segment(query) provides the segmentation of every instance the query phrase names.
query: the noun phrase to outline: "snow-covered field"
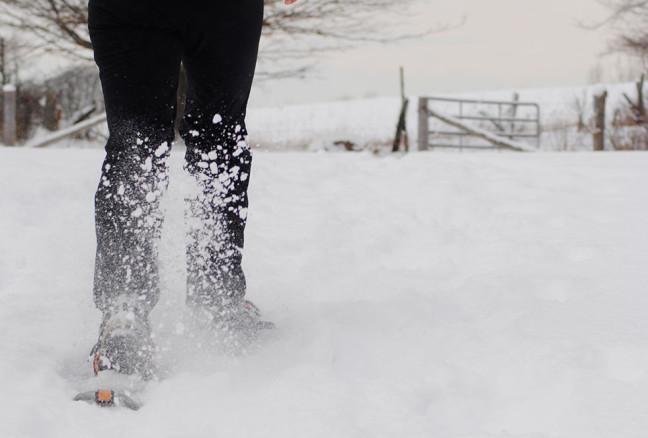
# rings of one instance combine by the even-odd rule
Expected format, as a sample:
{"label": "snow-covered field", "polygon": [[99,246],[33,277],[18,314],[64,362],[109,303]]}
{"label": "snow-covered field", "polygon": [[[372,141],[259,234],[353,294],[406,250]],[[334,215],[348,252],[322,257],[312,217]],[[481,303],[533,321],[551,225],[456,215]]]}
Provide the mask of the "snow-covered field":
{"label": "snow-covered field", "polygon": [[[249,129],[251,145],[266,150],[303,151],[340,150],[333,143],[340,141],[350,141],[358,148],[376,149],[383,147],[390,151],[401,106],[400,97],[377,97],[274,107],[249,107],[246,123]],[[593,150],[592,141],[593,98],[604,90],[608,90],[607,109],[608,134],[607,148],[614,149],[609,137],[619,130],[612,126],[618,110],[629,110],[624,94],[635,100],[637,86],[633,83],[610,83],[606,84],[557,88],[480,91],[449,94],[430,91],[427,96],[463,99],[492,100],[510,102],[516,92],[520,102],[537,103],[540,107],[541,135],[539,149],[545,151],[589,151]],[[416,150],[418,137],[418,96],[409,96],[410,102],[407,121],[411,147]],[[56,148],[95,148],[101,146],[97,141],[88,142],[75,140],[56,143]],[[457,103],[430,103],[433,109],[447,116],[458,116]],[[469,115],[498,115],[496,108],[476,105],[464,105]],[[42,127],[28,143],[37,143],[50,133]],[[433,130],[448,130],[448,126],[432,118],[429,126]],[[517,124],[516,130],[527,128],[526,134],[534,130],[536,126],[528,124]],[[517,139],[536,148],[536,139]],[[536,117],[533,113],[525,114],[524,108],[518,112],[517,117]],[[586,129],[578,131],[578,118],[586,125]],[[94,129],[106,135],[106,126]],[[487,123],[480,125],[482,129],[494,129]],[[502,111],[509,111],[511,107],[504,107]],[[480,126],[475,122],[468,122],[474,126]]]}
{"label": "snow-covered field", "polygon": [[[335,141],[348,140],[361,147],[369,145],[392,145],[401,104],[400,98],[392,97],[371,98],[267,108],[249,108],[248,125],[250,129],[252,142],[268,149],[303,149],[305,145],[314,150],[329,148]],[[593,97],[606,89],[609,95],[607,101],[608,124],[612,122],[615,111],[628,106],[623,94],[627,94],[633,100],[636,96],[636,85],[632,83],[611,83],[576,87],[483,91],[447,94],[430,91],[427,96],[485,100],[512,101],[514,93],[518,93],[520,102],[539,103],[542,128],[541,149],[550,151],[561,150],[592,150],[592,132],[578,132],[577,127],[579,115],[589,127],[593,114]],[[407,124],[412,145],[416,147],[418,132],[418,96],[410,96],[410,101]],[[437,104],[433,108],[452,117],[458,115],[456,104]],[[498,114],[490,107],[488,111],[492,117]],[[473,107],[473,115],[478,115]],[[530,140],[531,144],[535,145],[535,140]]]}
{"label": "snow-covered field", "polygon": [[512,153],[422,154],[378,158],[368,154],[322,154],[256,153],[245,258],[250,295],[279,326],[275,334],[245,357],[232,358],[198,346],[183,323],[183,286],[182,199],[186,182],[176,150],[161,259],[164,297],[154,314],[157,342],[165,348],[161,363],[169,375],[142,394],[146,405],[138,412],[103,409],[70,401],[90,372],[85,359],[97,335],[99,315],[92,305],[91,290],[94,249],[92,198],[102,157],[100,150],[33,150],[0,148],[0,437],[225,437],[255,437],[624,438],[645,437],[648,424],[648,153],[516,154]]}

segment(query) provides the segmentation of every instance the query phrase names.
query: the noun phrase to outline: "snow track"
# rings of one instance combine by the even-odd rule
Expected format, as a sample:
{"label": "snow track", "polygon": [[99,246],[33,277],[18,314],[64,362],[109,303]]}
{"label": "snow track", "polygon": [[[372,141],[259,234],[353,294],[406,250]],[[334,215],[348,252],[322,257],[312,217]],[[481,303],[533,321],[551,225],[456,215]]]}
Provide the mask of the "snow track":
{"label": "snow track", "polygon": [[194,334],[183,313],[182,201],[188,181],[180,169],[180,151],[174,151],[172,184],[165,202],[169,210],[162,243],[163,297],[153,316],[157,341],[164,349],[161,360],[167,378],[148,386],[140,412],[100,409],[70,400],[90,373],[85,358],[96,337],[99,318],[91,297],[94,244],[92,202],[102,155],[94,150],[27,150],[0,148],[0,437],[32,437],[300,437],[579,438],[609,437],[640,438],[648,431],[648,190],[648,153],[519,154],[509,153],[430,153],[381,158],[363,154],[256,153],[254,164],[245,261],[250,296],[280,328],[258,348],[242,358],[227,357],[205,346],[204,334]]}

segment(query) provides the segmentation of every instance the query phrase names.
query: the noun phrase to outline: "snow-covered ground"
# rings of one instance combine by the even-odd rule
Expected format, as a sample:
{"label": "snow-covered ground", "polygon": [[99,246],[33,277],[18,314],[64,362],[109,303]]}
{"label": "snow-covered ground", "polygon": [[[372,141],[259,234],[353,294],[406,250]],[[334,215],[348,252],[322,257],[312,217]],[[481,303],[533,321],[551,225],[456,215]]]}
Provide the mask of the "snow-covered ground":
{"label": "snow-covered ground", "polygon": [[175,154],[161,258],[164,297],[154,314],[157,342],[165,348],[161,363],[169,375],[142,394],[146,405],[138,412],[102,409],[70,400],[90,373],[85,358],[96,337],[99,314],[92,305],[91,290],[94,249],[92,198],[102,157],[100,150],[32,150],[0,148],[0,437],[39,437],[255,437],[624,438],[645,437],[648,429],[648,191],[648,153],[517,154],[513,153],[416,154],[378,158],[369,154],[322,154],[256,153],[245,264],[249,281],[249,294],[279,326],[275,334],[247,356],[232,358],[198,346],[183,323],[183,287],[182,200],[187,181],[180,169],[180,152]]}

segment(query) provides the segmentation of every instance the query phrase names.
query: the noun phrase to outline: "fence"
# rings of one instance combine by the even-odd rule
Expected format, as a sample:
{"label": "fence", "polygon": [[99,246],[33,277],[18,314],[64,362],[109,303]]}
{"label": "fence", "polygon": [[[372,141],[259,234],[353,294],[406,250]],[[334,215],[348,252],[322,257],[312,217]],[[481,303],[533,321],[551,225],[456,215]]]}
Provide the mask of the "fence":
{"label": "fence", "polygon": [[518,150],[530,150],[529,139],[533,142],[536,148],[540,146],[541,129],[539,104],[515,100],[509,101],[500,101],[421,97],[419,101],[419,150],[423,151],[435,148],[482,149],[497,148],[508,148]]}

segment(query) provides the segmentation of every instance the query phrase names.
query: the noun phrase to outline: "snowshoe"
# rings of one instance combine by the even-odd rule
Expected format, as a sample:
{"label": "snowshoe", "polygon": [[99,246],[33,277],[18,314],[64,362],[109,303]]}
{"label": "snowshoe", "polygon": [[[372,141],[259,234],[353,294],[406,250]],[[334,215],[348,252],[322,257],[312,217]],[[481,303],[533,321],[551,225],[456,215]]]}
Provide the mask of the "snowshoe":
{"label": "snowshoe", "polygon": [[141,390],[143,383],[154,377],[153,357],[155,350],[150,333],[150,326],[146,318],[126,306],[116,311],[105,315],[100,330],[99,340],[91,352],[90,359],[95,377],[94,383],[97,389],[80,393],[73,399],[79,401],[87,401],[103,407],[123,406],[135,410],[141,405],[134,399],[134,394]]}
{"label": "snowshoe", "polygon": [[264,333],[275,328],[275,324],[269,321],[263,320],[259,308],[250,301],[244,300],[239,302],[211,308],[194,308],[194,314],[198,322],[207,329],[214,331],[216,335],[214,341],[228,352],[235,354],[242,353]]}

